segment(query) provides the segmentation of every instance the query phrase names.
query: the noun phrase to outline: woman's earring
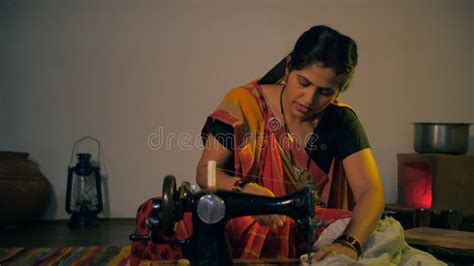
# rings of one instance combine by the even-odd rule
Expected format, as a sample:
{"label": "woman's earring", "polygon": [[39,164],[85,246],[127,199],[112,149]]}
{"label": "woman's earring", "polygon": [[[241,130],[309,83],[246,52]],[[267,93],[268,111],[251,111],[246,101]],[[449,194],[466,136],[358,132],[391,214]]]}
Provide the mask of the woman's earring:
{"label": "woman's earring", "polygon": [[289,54],[286,58],[285,74],[284,75],[280,81],[279,83],[283,85],[286,85],[287,83],[287,81],[289,73],[289,64],[291,56]]}
{"label": "woman's earring", "polygon": [[286,67],[285,70],[285,74],[280,81],[280,84],[285,85],[287,84],[288,74],[288,67]]}

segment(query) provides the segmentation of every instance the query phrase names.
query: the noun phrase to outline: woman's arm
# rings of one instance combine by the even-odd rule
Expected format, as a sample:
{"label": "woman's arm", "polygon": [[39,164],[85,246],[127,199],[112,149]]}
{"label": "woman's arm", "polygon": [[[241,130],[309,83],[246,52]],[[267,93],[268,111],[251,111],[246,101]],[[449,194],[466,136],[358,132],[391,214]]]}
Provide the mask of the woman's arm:
{"label": "woman's arm", "polygon": [[198,184],[201,188],[207,188],[207,165],[209,160],[213,160],[216,161],[216,187],[220,189],[232,190],[234,183],[241,178],[226,174],[222,169],[225,163],[231,156],[231,151],[225,148],[212,134],[208,134],[208,138],[199,162],[197,166],[197,171],[196,180]]}
{"label": "woman's arm", "polygon": [[[347,227],[343,234],[352,236],[362,245],[369,237],[376,228],[385,205],[383,188],[380,176],[374,157],[370,148],[366,148],[350,155],[342,161],[352,191],[356,202],[352,215],[351,221]],[[340,243],[332,243],[311,256],[313,261],[317,261],[327,256],[343,254],[356,259],[358,254],[352,249]]]}
{"label": "woman's arm", "polygon": [[[222,170],[225,163],[231,156],[231,151],[227,150],[212,134],[209,134],[207,142],[197,167],[196,181],[201,188],[207,188],[207,165],[209,160],[213,160],[216,161],[216,188],[221,189],[232,190],[236,181],[240,179],[239,177],[231,176],[226,173]],[[255,183],[248,183],[242,190],[242,192],[258,195],[275,197],[272,191]]]}
{"label": "woman's arm", "polygon": [[352,191],[355,199],[356,204],[354,208],[351,221],[343,234],[350,235],[357,239],[362,245],[365,242],[376,228],[384,208],[384,193],[380,175],[374,158],[371,149],[367,148],[353,154],[343,160],[343,165]]}

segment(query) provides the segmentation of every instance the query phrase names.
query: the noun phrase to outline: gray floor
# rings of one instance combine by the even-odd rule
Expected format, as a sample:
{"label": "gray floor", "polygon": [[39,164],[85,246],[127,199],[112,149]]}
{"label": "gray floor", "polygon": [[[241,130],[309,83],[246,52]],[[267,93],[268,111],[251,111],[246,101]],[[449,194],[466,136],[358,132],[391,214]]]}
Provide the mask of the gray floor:
{"label": "gray floor", "polygon": [[110,219],[108,220],[103,220],[101,225],[93,228],[82,230],[72,230],[67,227],[69,221],[65,220],[51,221],[42,221],[28,225],[4,227],[0,227],[0,247],[53,247],[76,246],[105,245],[128,245],[131,243],[127,237],[134,232],[135,224],[135,219]]}

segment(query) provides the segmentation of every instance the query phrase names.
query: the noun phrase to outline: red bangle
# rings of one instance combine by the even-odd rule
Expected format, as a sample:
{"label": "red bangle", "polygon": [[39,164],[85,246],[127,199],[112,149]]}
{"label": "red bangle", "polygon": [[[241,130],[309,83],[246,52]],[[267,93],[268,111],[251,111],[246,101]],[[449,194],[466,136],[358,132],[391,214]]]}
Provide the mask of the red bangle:
{"label": "red bangle", "polygon": [[240,179],[235,182],[232,190],[236,192],[241,192],[243,189],[249,182],[243,179]]}

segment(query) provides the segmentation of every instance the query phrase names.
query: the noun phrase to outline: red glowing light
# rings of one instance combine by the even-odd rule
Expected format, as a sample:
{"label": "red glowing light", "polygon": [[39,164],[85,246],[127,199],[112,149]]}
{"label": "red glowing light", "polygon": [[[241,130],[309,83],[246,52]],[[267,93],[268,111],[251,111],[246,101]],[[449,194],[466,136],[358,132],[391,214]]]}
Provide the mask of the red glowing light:
{"label": "red glowing light", "polygon": [[413,163],[411,164],[407,164],[404,170],[404,179],[403,181],[405,193],[404,192],[405,198],[400,200],[402,200],[406,206],[417,208],[423,208],[427,209],[431,208],[432,200],[432,169],[425,163]]}

